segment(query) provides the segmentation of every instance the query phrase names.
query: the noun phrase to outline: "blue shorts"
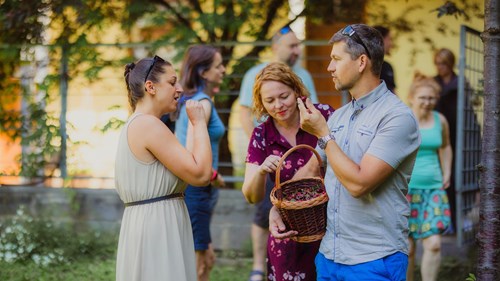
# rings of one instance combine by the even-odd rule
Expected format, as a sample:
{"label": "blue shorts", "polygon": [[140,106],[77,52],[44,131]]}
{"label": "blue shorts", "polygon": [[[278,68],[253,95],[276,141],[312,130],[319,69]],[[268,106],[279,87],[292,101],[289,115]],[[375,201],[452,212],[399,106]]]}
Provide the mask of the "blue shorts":
{"label": "blue shorts", "polygon": [[211,242],[210,227],[210,223],[218,197],[219,191],[217,188],[213,188],[209,185],[204,187],[198,187],[188,186],[185,192],[185,200],[188,210],[192,227],[195,250],[200,251],[207,250],[208,246]]}
{"label": "blue shorts", "polygon": [[355,265],[348,265],[337,263],[328,259],[323,254],[318,253],[315,260],[318,281],[335,281],[339,280],[348,281],[376,281],[380,280],[387,281],[405,281],[408,264],[408,256],[400,252],[395,253],[380,259]]}

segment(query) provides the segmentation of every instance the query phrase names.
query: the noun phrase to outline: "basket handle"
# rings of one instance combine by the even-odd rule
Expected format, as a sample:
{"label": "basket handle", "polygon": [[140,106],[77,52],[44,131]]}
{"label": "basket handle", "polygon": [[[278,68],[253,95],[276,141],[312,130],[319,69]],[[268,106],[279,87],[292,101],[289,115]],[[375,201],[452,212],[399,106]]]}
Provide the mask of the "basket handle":
{"label": "basket handle", "polygon": [[318,160],[320,173],[321,176],[321,168],[323,165],[322,160],[318,152],[312,147],[308,145],[304,144],[300,144],[288,150],[280,159],[276,170],[275,185],[276,188],[279,193],[278,200],[281,201],[282,199],[282,195],[279,189],[281,188],[280,177],[280,173],[282,164],[288,155],[289,155],[296,150],[299,149],[303,148],[311,150],[315,155]]}

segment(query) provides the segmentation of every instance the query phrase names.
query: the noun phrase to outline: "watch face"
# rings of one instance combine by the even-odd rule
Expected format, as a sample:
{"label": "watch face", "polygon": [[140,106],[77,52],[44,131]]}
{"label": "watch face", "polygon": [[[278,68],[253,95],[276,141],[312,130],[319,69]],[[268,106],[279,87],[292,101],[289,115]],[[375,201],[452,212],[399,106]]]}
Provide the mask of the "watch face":
{"label": "watch face", "polygon": [[318,146],[322,149],[324,149],[324,143],[322,139],[320,139],[322,138],[318,139]]}
{"label": "watch face", "polygon": [[329,141],[335,138],[331,135],[333,134],[329,134],[329,135],[322,137],[318,139],[318,146],[322,149],[324,150],[325,149],[328,142]]}
{"label": "watch face", "polygon": [[327,141],[328,137],[328,136],[324,137],[318,139],[318,144],[321,149],[325,149],[326,148],[326,144],[328,140]]}

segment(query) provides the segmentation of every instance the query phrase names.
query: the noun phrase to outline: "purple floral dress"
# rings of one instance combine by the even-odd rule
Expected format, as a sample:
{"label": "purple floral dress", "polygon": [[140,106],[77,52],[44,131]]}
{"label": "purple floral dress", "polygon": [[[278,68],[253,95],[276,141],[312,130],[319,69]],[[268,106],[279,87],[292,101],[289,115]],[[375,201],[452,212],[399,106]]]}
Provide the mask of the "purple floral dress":
{"label": "purple floral dress", "polygon": [[[276,281],[316,281],[316,270],[314,262],[315,257],[318,252],[321,241],[309,243],[298,243],[290,239],[278,240],[271,235],[268,236],[267,252],[268,257],[267,262],[267,280]],[[272,120],[272,118],[268,118],[268,120],[256,127],[253,132],[250,140],[246,162],[261,165],[268,156],[272,154],[277,155],[281,157],[287,151],[292,148],[291,144],[279,133]],[[292,178],[299,168],[306,164],[312,155],[311,151],[304,149],[299,149],[290,154],[283,163],[280,175],[280,182],[286,181]],[[296,144],[305,144],[315,147],[317,143],[317,138],[299,128],[296,138]],[[333,108],[328,105],[320,104],[315,104],[315,106],[327,120],[333,112]],[[270,177],[275,182],[275,174],[271,174]]]}

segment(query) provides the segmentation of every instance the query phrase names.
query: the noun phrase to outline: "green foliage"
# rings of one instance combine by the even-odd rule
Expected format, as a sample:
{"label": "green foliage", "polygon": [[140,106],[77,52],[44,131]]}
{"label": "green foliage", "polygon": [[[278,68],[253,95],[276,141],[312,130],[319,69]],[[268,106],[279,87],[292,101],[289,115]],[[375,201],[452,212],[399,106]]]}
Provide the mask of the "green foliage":
{"label": "green foliage", "polygon": [[248,280],[248,275],[252,269],[252,265],[250,261],[245,261],[240,259],[235,262],[234,261],[230,263],[226,261],[226,264],[216,264],[211,272],[210,276],[210,280],[217,281],[244,281]]}
{"label": "green foliage", "polygon": [[25,43],[32,43],[30,44],[42,43],[42,39],[41,35],[44,29],[44,25],[40,18],[41,15],[46,13],[49,6],[50,6],[49,1],[30,1],[8,0],[0,1],[0,17],[1,43],[20,44],[19,39],[22,38]]}
{"label": "green foliage", "polygon": [[[20,175],[28,177],[37,177],[45,175],[44,167],[53,160],[59,151],[60,138],[57,118],[46,111],[45,105],[50,100],[47,92],[41,91],[36,94],[30,91],[30,86],[25,84],[21,85],[21,97],[23,101],[23,105],[21,109],[7,109],[6,105],[13,104],[16,99],[17,88],[15,83],[11,83],[10,90],[6,90],[3,96],[7,103],[0,104],[0,132],[2,132],[13,140],[19,140],[23,147],[29,147],[18,159],[22,162]],[[5,171],[0,173],[6,173]]]}
{"label": "green foliage", "polygon": [[[247,48],[227,42],[246,41],[268,41],[277,27],[294,21],[299,17],[306,15],[313,21],[329,22],[330,20],[351,22],[363,20],[363,8],[367,0],[345,1],[327,1],[311,0],[305,1],[305,10],[289,20],[289,1],[283,0],[258,1],[254,0],[175,1],[141,0],[118,1],[94,0],[58,0],[36,1],[0,0],[0,92],[0,132],[14,139],[21,137],[25,150],[21,158],[22,164],[21,174],[28,177],[48,176],[44,168],[48,163],[59,160],[59,147],[62,142],[59,130],[58,116],[46,110],[46,106],[60,94],[59,84],[63,77],[69,82],[75,77],[84,77],[90,82],[97,81],[104,69],[121,66],[134,59],[131,53],[107,61],[95,43],[109,43],[128,42],[127,32],[133,28],[151,36],[144,39],[152,43],[147,48],[150,55],[162,48],[167,48],[177,54],[173,60],[178,62],[187,46],[191,44],[212,44],[220,47],[229,75],[221,90],[235,91],[239,89],[243,73],[254,64],[265,46],[257,45]],[[368,13],[374,22],[390,26],[395,30],[394,34],[412,34],[410,41],[420,37],[433,49],[432,40],[425,36],[428,26],[420,20],[410,21],[408,15],[421,7],[415,2],[409,2],[405,10],[395,17],[388,16],[386,7],[380,5]],[[28,66],[35,67],[37,62],[32,59],[32,44],[47,44],[46,30],[50,30],[49,64],[46,69],[54,70],[41,82],[23,86],[17,74],[22,66],[30,61]],[[454,11],[464,11],[464,15],[482,16],[477,5],[461,0],[452,6],[446,6],[443,14],[456,14]],[[125,35],[110,41],[106,28],[114,24],[120,24]],[[216,98],[218,107],[230,108],[237,95]],[[6,105],[19,100],[22,96],[27,105],[24,111],[7,109]],[[63,46],[68,56],[68,73],[61,73],[62,50]],[[122,120],[112,119],[102,130],[114,129],[123,124]],[[221,147],[221,161],[231,157],[227,147]],[[443,33],[453,32],[443,25],[436,27]],[[236,58],[235,53],[243,53],[240,58]],[[412,50],[415,55],[420,50]],[[238,47],[245,51],[237,52]]]}
{"label": "green foliage", "polygon": [[67,224],[57,223],[49,219],[39,218],[35,218],[27,214],[25,208],[20,208],[14,217],[5,221],[0,224],[0,261],[8,263],[18,263],[22,264],[33,263],[41,267],[57,264],[70,264],[80,259],[87,258],[91,258],[100,260],[114,257],[116,242],[115,238],[98,232],[88,232],[80,233],[75,229],[75,225]]}
{"label": "green foliage", "polygon": [[[7,108],[8,103],[0,103],[0,133],[15,139],[21,138],[24,151],[19,158],[22,163],[21,175],[28,177],[49,176],[44,169],[47,163],[54,162],[54,167],[58,167],[61,139],[58,117],[46,110],[47,104],[61,94],[60,83],[65,80],[69,84],[73,78],[84,77],[90,82],[98,80],[103,69],[120,66],[134,59],[131,51],[122,58],[107,60],[93,43],[107,43],[130,42],[127,36],[117,38],[118,42],[110,42],[106,29],[112,24],[121,24],[125,34],[133,28],[138,29],[145,34],[155,34],[144,39],[153,43],[147,48],[150,54],[155,53],[158,49],[166,47],[178,54],[173,61],[179,61],[186,46],[193,44],[212,44],[220,46],[224,60],[232,74],[221,90],[239,90],[242,74],[258,61],[245,58],[256,58],[265,46],[254,46],[240,59],[234,59],[236,45],[223,43],[241,40],[267,41],[274,33],[273,26],[295,20],[288,20],[288,1],[284,0],[259,1],[251,0],[180,1],[134,0],[129,1],[83,0],[64,0],[32,1],[4,0],[0,2],[0,89],[3,93],[0,99],[15,102],[28,96],[38,96],[37,100],[29,101],[26,110]],[[24,88],[16,75],[23,63],[35,68],[39,67],[32,57],[22,58],[24,52],[32,52],[32,44],[48,44],[52,44],[49,48],[49,59],[46,68],[52,71],[41,84],[32,82]],[[236,96],[230,96],[217,99],[218,106],[229,108]],[[122,125],[122,120],[113,119],[102,130],[114,129]],[[66,59],[65,53],[68,59],[67,73],[61,67],[62,61]],[[45,35],[50,30],[50,43]],[[0,171],[4,174],[12,172]]]}
{"label": "green foliage", "polygon": [[47,267],[39,266],[33,262],[28,262],[24,264],[14,263],[15,264],[0,261],[0,280],[19,281],[30,281],[34,280],[41,281],[90,281],[115,281],[115,262],[114,258],[108,258],[103,260],[99,259],[84,258],[71,263],[57,264]]}
{"label": "green foliage", "polygon": [[[6,0],[0,2],[0,44],[10,44],[0,46],[0,89],[2,93],[0,100],[0,133],[14,141],[19,140],[24,150],[18,158],[21,164],[20,175],[30,178],[50,176],[58,166],[61,141],[59,117],[47,110],[47,106],[59,95],[61,76],[70,81],[72,77],[84,76],[90,81],[96,80],[101,70],[114,63],[104,61],[95,47],[91,46],[86,34],[91,34],[99,40],[101,32],[97,32],[116,20],[123,11],[126,2],[119,1],[68,0],[30,1]],[[53,69],[59,74],[49,74],[40,82],[34,80],[35,74],[40,71],[39,61],[35,61],[35,48],[30,45],[46,43],[46,31],[51,30],[51,36],[56,44],[47,48],[50,58],[40,68]],[[70,73],[61,73],[59,68],[62,59],[61,48],[57,44],[63,45],[68,51]],[[13,174],[13,171],[0,171],[0,174]],[[49,165],[53,165],[49,171],[45,170]],[[18,106],[22,101],[22,107]]]}
{"label": "green foliage", "polygon": [[[140,20],[143,24],[142,29],[146,30],[161,26],[170,28],[170,32],[164,32],[159,38],[155,38],[154,44],[149,51],[153,53],[159,48],[167,46],[180,50],[191,44],[212,44],[217,45],[223,42],[236,41],[244,36],[250,40],[262,41],[270,39],[275,30],[270,30],[274,23],[288,22],[288,1],[284,0],[260,1],[234,0],[194,1],[182,2],[160,1],[151,1],[156,4],[156,9],[152,9],[150,5],[146,5],[140,0],[132,0],[131,4],[127,6],[128,15],[123,27],[131,27]],[[230,65],[234,65],[233,73],[238,74],[244,73],[251,65],[243,64],[244,67],[239,67],[241,61],[233,61],[235,45],[225,45],[220,48],[224,59]],[[242,57],[254,56],[264,49],[262,46],[255,46]],[[178,61],[182,55],[181,51],[174,60]],[[239,87],[239,80],[235,83]]]}
{"label": "green foliage", "polygon": [[467,281],[476,281],[476,277],[473,273],[469,273],[469,276],[464,280]]}
{"label": "green foliage", "polygon": [[305,3],[306,8],[304,14],[314,23],[326,23],[330,24],[334,22],[363,22],[364,10],[359,7],[365,7],[367,0],[335,1],[311,0],[306,0]]}

